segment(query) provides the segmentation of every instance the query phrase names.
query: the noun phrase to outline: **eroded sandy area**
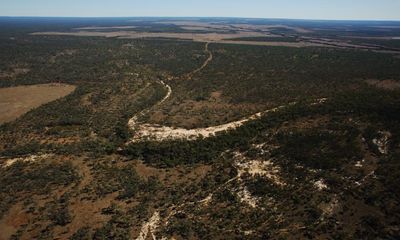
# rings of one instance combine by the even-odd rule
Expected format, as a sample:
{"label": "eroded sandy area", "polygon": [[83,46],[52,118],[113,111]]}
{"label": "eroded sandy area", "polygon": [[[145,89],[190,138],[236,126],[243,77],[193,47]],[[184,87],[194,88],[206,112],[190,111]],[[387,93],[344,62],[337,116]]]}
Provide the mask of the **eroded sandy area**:
{"label": "eroded sandy area", "polygon": [[212,127],[191,129],[168,127],[170,126],[163,126],[155,124],[141,124],[134,121],[138,118],[131,119],[129,125],[134,131],[134,136],[131,142],[138,142],[151,140],[152,141],[179,140],[195,140],[201,137],[206,138],[210,137],[222,132],[237,128],[250,121],[255,120],[259,118],[265,114],[277,111],[285,106],[274,108],[266,111],[257,113],[250,116],[246,118],[236,121]]}
{"label": "eroded sandy area", "polygon": [[156,239],[155,234],[155,232],[159,226],[160,218],[159,212],[155,212],[152,216],[148,221],[143,223],[139,236],[135,239],[138,240],[144,240],[148,239],[148,235],[151,234],[151,239]]}
{"label": "eroded sandy area", "polygon": [[13,158],[7,159],[3,159],[3,162],[1,163],[3,168],[11,167],[13,165],[18,162],[31,163],[40,161],[45,160],[50,158],[55,155],[49,154],[43,154],[39,155],[31,155],[23,157]]}

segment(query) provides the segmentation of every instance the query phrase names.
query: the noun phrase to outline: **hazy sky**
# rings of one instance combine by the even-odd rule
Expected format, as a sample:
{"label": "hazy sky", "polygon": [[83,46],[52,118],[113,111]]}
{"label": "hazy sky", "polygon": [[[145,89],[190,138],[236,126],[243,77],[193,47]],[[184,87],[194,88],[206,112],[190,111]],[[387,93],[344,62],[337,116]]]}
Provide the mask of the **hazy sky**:
{"label": "hazy sky", "polygon": [[400,20],[400,0],[195,0],[88,0],[0,0],[0,16],[79,16],[98,17],[105,16],[109,17],[128,16],[198,16],[211,17],[215,16],[224,17],[241,17],[274,18],[313,19],[356,19],[365,20],[369,19],[394,20]]}

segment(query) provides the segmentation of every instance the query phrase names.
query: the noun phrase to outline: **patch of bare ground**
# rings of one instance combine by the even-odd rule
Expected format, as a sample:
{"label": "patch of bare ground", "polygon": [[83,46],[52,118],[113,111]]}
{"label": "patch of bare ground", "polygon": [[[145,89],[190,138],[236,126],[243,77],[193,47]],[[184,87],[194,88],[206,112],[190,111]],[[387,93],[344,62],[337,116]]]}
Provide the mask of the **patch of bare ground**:
{"label": "patch of bare ground", "polygon": [[41,154],[39,155],[31,155],[23,157],[13,158],[0,159],[1,161],[2,167],[5,168],[9,167],[18,162],[33,163],[38,162],[52,158],[55,155],[51,154]]}
{"label": "patch of bare ground", "polygon": [[151,235],[151,238],[154,240],[156,239],[155,234],[156,231],[160,223],[160,216],[159,212],[156,211],[148,221],[143,223],[138,237],[137,236],[136,240],[144,240],[148,239],[148,235]]}
{"label": "patch of bare ground", "polygon": [[137,142],[148,140],[157,141],[161,141],[178,139],[182,139],[190,141],[198,139],[200,137],[207,138],[213,136],[218,133],[227,131],[231,129],[235,129],[250,121],[255,120],[259,118],[263,115],[268,113],[277,111],[285,106],[283,106],[267,110],[266,111],[257,113],[250,116],[237,121],[226,123],[221,125],[204,128],[189,129],[155,125],[149,124],[142,124],[138,123],[130,126],[134,131],[134,135],[131,141],[132,143]]}
{"label": "patch of bare ground", "polygon": [[15,120],[15,119],[29,111],[40,106],[41,105],[55,100],[66,96],[73,92],[76,88],[75,86],[64,84],[42,84],[38,85],[21,86],[6,88],[0,88],[0,124],[3,123]]}
{"label": "patch of bare ground", "polygon": [[369,79],[365,81],[368,85],[383,89],[388,90],[395,90],[400,88],[400,82],[395,80],[381,80]]}
{"label": "patch of bare ground", "polygon": [[[134,132],[133,137],[130,142],[131,143],[139,142],[144,141],[156,141],[175,140],[180,139],[184,140],[191,141],[195,140],[201,137],[206,138],[214,136],[218,133],[225,132],[229,130],[233,130],[243,125],[250,121],[258,119],[266,114],[278,111],[283,108],[287,107],[295,103],[290,103],[288,104],[277,107],[254,114],[240,120],[235,121],[211,127],[201,128],[188,129],[175,127],[163,126],[155,124],[144,124],[137,121],[137,116],[133,117],[130,121],[129,126]],[[311,105],[323,104],[327,100],[326,98],[322,98],[314,101]]]}
{"label": "patch of bare ground", "polygon": [[24,207],[20,203],[15,205],[10,209],[8,213],[4,218],[0,219],[0,240],[5,240],[10,239],[11,236],[16,233],[21,226],[25,224],[28,224],[28,216],[24,209]]}
{"label": "patch of bare ground", "polygon": [[114,193],[106,196],[106,197],[93,200],[73,199],[70,203],[69,210],[72,216],[74,216],[71,223],[70,223],[65,227],[59,227],[55,229],[55,236],[60,236],[61,239],[67,239],[72,236],[75,232],[84,226],[89,226],[94,229],[102,227],[104,223],[105,223],[111,219],[111,216],[102,214],[102,209],[109,207],[113,203],[117,197],[118,193]]}

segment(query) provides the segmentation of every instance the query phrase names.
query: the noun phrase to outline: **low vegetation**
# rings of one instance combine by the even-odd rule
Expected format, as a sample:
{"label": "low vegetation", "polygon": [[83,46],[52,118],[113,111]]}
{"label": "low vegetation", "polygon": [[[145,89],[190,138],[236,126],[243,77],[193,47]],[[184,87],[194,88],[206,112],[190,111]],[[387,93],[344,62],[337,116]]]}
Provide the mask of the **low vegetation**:
{"label": "low vegetation", "polygon": [[[33,36],[26,33],[39,31],[68,31],[73,28],[99,24],[104,27],[117,26],[126,20],[112,20],[103,26],[94,19],[81,24],[69,20],[56,27],[51,24],[44,26],[38,23],[22,28],[21,23],[14,23],[15,30],[0,24],[0,86],[2,91],[12,86],[58,83],[76,86],[76,89],[66,97],[39,106],[13,121],[0,125],[0,239],[135,239],[141,234],[151,237],[174,239],[396,239],[399,235],[400,88],[384,88],[379,84],[400,82],[400,59],[396,55],[354,49],[247,46],[209,43],[206,48],[204,43],[168,39],[110,39],[89,37]],[[136,128],[129,129],[127,121],[139,114],[138,122],[190,129],[226,124],[278,106],[283,106],[233,129],[192,141],[180,140],[130,142]],[[335,34],[349,35],[341,26],[327,31],[303,31],[318,23],[286,22],[288,26],[269,30],[283,37],[274,39],[290,41],[298,37],[334,37]],[[138,31],[191,32],[173,24],[138,23]],[[368,28],[357,28],[353,34],[380,36],[379,33]],[[159,82],[167,83],[171,87],[171,95],[160,104],[170,90]],[[257,41],[273,41],[268,36]],[[193,72],[208,61],[201,70]],[[100,31],[111,31],[110,29],[96,29]]]}

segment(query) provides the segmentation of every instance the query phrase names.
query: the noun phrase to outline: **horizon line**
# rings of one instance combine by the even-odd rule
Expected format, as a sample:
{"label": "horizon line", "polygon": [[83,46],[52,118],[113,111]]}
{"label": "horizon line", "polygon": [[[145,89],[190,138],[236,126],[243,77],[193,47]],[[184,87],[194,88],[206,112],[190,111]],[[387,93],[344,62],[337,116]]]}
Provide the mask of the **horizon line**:
{"label": "horizon line", "polygon": [[400,19],[322,19],[314,18],[316,19],[310,18],[284,18],[286,17],[279,18],[257,17],[245,17],[223,16],[40,16],[18,15],[10,16],[4,15],[0,15],[0,18],[89,18],[87,19],[94,18],[183,18],[181,19],[188,18],[198,18],[205,19],[210,18],[233,19],[239,19],[262,20],[287,20],[310,21],[361,21],[359,22],[365,21],[388,22],[400,22]]}

